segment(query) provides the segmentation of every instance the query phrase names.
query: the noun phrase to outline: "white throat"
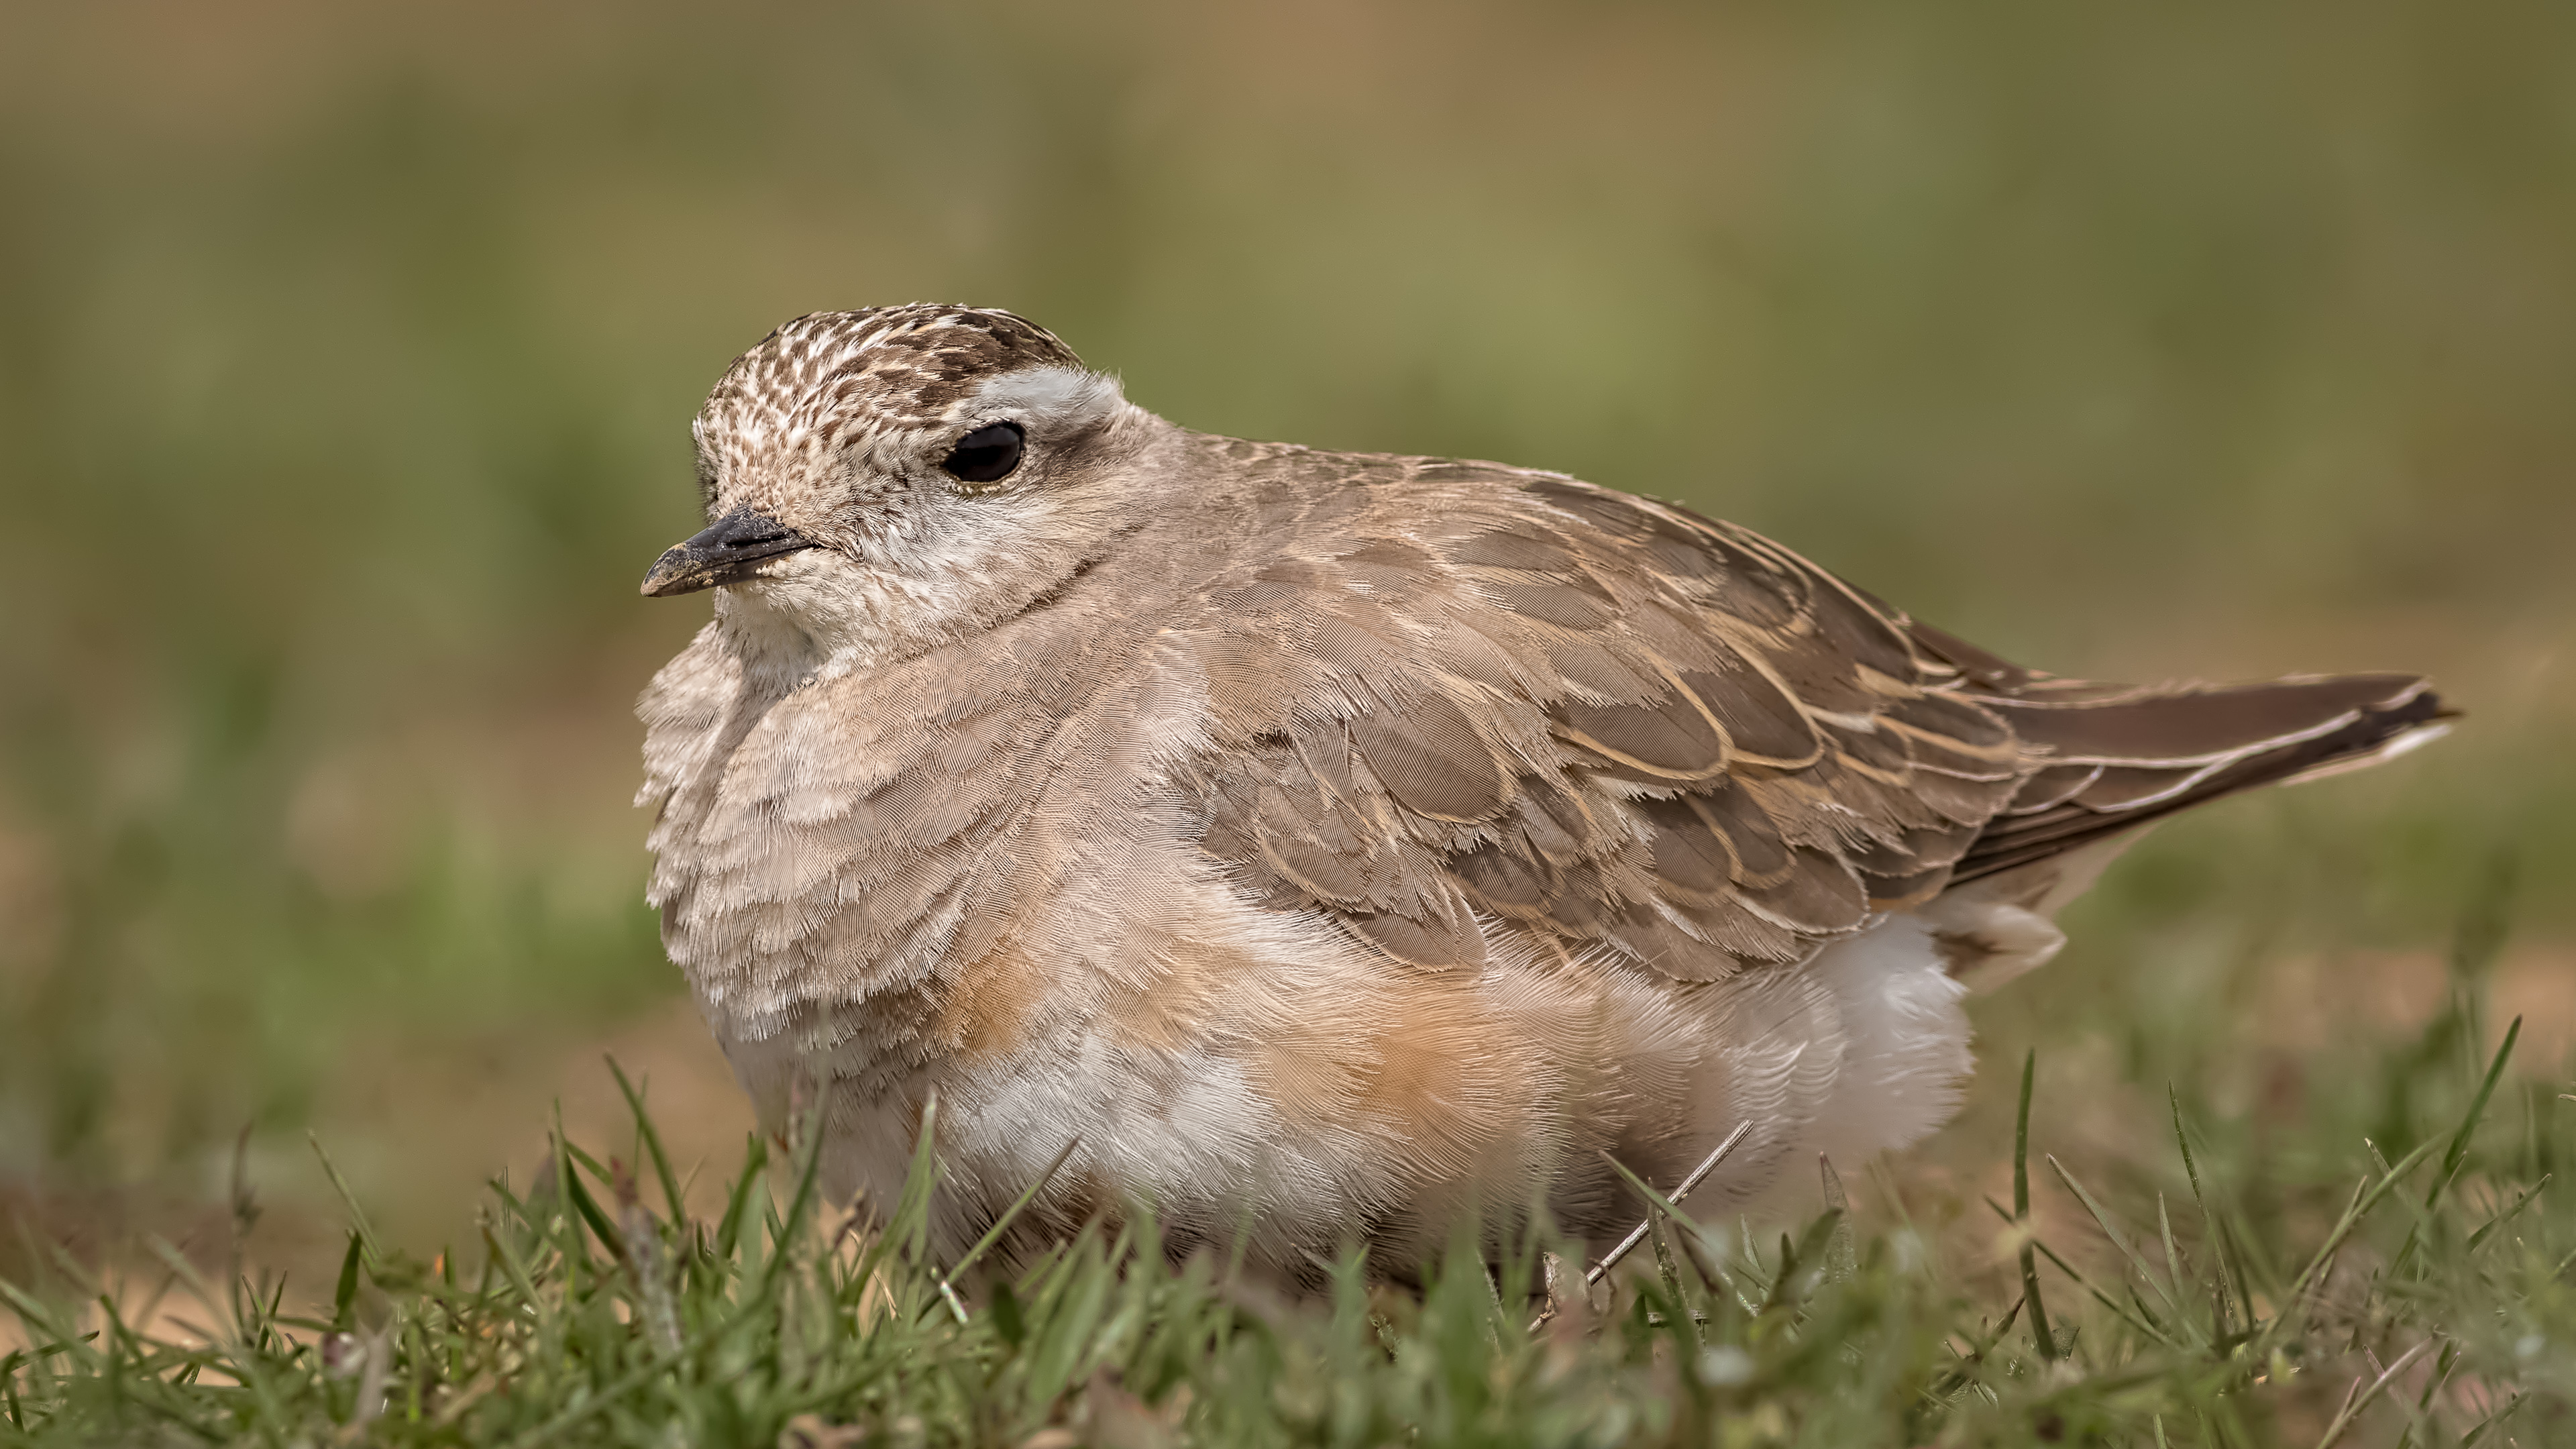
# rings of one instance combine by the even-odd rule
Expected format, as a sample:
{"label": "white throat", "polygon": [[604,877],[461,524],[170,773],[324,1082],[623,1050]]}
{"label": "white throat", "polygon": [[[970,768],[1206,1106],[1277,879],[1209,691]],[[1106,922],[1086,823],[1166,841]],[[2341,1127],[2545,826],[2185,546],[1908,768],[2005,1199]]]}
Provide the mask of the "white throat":
{"label": "white throat", "polygon": [[715,620],[750,677],[778,690],[893,664],[992,626],[1079,562],[1060,506],[1023,499],[1003,508],[960,499],[957,511],[982,514],[916,530],[895,549],[899,559],[874,564],[821,548],[783,556],[753,579],[718,588]]}

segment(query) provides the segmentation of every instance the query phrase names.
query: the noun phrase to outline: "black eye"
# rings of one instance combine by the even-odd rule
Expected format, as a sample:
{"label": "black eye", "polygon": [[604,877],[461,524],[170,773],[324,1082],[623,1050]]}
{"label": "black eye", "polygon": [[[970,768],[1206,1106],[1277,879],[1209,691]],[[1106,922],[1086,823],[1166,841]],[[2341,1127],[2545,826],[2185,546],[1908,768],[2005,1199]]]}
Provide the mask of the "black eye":
{"label": "black eye", "polygon": [[961,481],[976,483],[996,482],[1010,474],[1021,461],[1024,443],[1024,431],[1017,423],[1005,422],[979,428],[962,438],[940,466]]}

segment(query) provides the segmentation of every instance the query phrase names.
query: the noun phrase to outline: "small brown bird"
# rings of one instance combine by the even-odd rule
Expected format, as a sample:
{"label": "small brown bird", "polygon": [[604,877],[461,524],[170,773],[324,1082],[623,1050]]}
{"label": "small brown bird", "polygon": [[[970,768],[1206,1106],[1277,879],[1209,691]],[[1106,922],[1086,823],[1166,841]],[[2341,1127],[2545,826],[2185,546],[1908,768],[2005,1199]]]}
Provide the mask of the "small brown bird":
{"label": "small brown bird", "polygon": [[659,559],[644,594],[716,589],[714,618],[641,698],[662,936],[767,1125],[816,1084],[828,1190],[892,1200],[936,1092],[941,1243],[959,1249],[1070,1148],[1025,1224],[1026,1241],[1140,1200],[1180,1242],[1246,1230],[1255,1259],[1287,1271],[1352,1242],[1399,1266],[1439,1247],[1463,1212],[1504,1218],[1539,1202],[1578,1236],[1615,1235],[1640,1213],[1603,1153],[1668,1186],[1742,1123],[1751,1129],[1693,1204],[1743,1202],[1821,1151],[1847,1163],[1918,1140],[1952,1113],[1971,1062],[1961,996],[2045,962],[2064,940],[2051,917],[2151,820],[2243,788],[2361,765],[2437,734],[2445,711],[2419,677],[2379,674],[2144,688],[2066,681],[2010,664],[1916,620],[1746,529],[1555,474],[1444,459],[1327,452],[1192,433],[1138,408],[1045,329],[1003,311],[920,305],[804,316],[736,360],[693,424],[708,527]]}

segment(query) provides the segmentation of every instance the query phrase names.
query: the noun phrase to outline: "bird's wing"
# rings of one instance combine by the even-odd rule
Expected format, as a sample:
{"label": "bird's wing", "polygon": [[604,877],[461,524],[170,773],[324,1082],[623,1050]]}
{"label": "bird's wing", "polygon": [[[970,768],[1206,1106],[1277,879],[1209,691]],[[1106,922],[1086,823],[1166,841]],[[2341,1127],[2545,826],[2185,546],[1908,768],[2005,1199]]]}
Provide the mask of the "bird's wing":
{"label": "bird's wing", "polygon": [[[1254,510],[1239,558],[1178,633],[1210,702],[1211,734],[1184,770],[1206,807],[1205,848],[1271,906],[1324,913],[1390,956],[1422,967],[1469,966],[1516,938],[1549,953],[1622,955],[1680,979],[1715,979],[1748,965],[1795,961],[1882,911],[1928,900],[2034,767],[1995,712],[1964,697],[1963,671],[1917,647],[1904,620],[1778,546],[1736,527],[1564,478],[1478,465],[1366,459],[1339,491],[1285,495]],[[1308,453],[1292,463],[1310,471],[1338,461]]]}

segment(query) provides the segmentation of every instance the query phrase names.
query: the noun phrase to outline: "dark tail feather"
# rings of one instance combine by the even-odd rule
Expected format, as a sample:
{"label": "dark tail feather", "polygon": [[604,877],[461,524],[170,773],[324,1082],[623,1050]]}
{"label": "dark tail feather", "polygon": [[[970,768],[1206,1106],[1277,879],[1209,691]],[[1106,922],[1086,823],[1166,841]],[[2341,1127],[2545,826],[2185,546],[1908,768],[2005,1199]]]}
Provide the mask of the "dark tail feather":
{"label": "dark tail feather", "polygon": [[1951,882],[1964,883],[2072,850],[2230,793],[2365,766],[2432,738],[2452,715],[2422,677],[2391,674],[2297,677],[2250,685],[2141,688],[2062,680],[2019,668],[1918,623],[1917,644],[1956,666],[1964,677],[1962,694],[2000,715],[2025,743],[2047,748],[2054,760],[2031,777],[2007,810],[1993,818],[1959,862]]}

